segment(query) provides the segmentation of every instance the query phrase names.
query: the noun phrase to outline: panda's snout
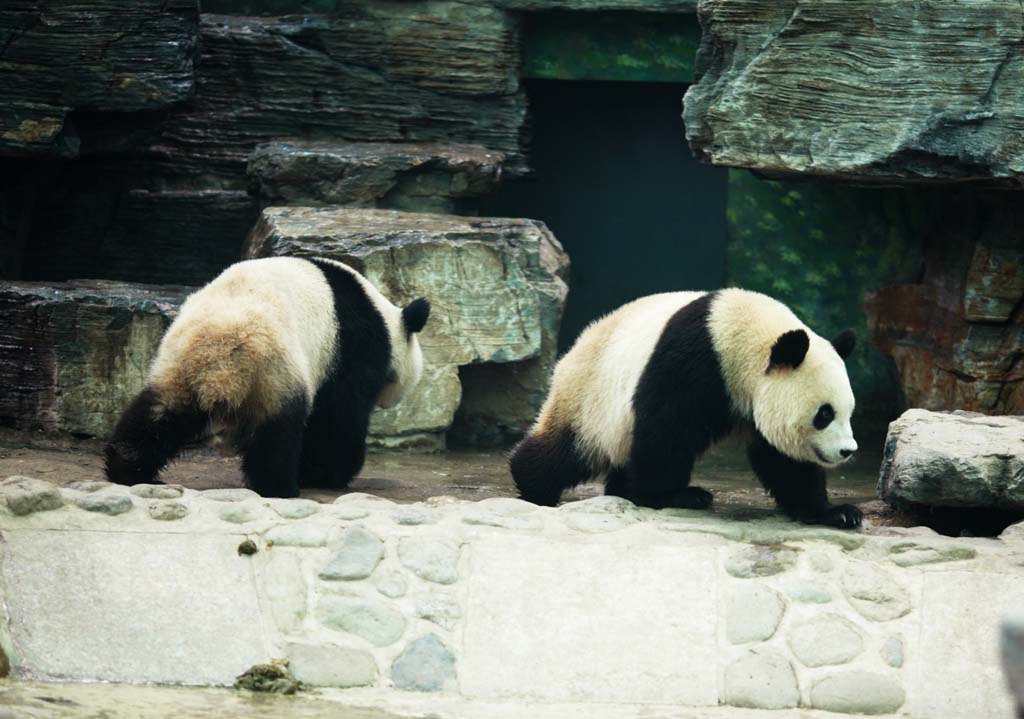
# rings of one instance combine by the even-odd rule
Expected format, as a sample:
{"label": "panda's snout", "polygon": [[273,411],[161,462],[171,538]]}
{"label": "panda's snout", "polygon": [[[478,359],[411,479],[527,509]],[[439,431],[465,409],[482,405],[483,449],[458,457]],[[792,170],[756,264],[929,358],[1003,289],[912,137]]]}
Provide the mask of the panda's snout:
{"label": "panda's snout", "polygon": [[839,449],[839,453],[844,459],[848,459],[849,457],[853,455],[855,450],[849,449]]}

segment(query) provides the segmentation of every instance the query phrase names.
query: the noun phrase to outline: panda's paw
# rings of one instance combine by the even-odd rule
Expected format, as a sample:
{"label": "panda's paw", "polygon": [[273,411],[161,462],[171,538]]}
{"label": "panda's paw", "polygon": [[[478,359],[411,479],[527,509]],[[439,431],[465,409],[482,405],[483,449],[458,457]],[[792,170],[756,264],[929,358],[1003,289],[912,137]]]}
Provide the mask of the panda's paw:
{"label": "panda's paw", "polygon": [[863,519],[863,512],[853,505],[845,504],[830,507],[819,519],[817,523],[842,529],[854,529],[860,527]]}
{"label": "panda's paw", "polygon": [[708,509],[713,504],[713,496],[711,492],[699,486],[690,486],[675,494],[672,499],[671,506],[675,508],[696,509]]}

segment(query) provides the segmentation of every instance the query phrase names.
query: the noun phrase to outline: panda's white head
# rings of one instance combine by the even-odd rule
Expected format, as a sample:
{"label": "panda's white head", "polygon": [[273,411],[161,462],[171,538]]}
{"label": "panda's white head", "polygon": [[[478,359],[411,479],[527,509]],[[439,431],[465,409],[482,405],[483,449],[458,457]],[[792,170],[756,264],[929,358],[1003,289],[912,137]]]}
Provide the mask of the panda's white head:
{"label": "panda's white head", "polygon": [[381,408],[388,409],[397,405],[405,393],[417,384],[423,372],[423,357],[418,338],[418,334],[426,324],[430,313],[430,302],[424,298],[418,298],[401,309],[389,304],[392,310],[384,312],[391,340],[391,360],[384,386],[375,403]]}
{"label": "panda's white head", "polygon": [[781,334],[772,346],[767,369],[756,385],[753,400],[754,421],[757,428],[772,445],[785,454],[795,459],[833,467],[848,459],[857,449],[850,422],[855,402],[844,362],[851,354],[855,344],[855,336],[852,330],[845,330],[830,342],[803,329],[794,329]]}

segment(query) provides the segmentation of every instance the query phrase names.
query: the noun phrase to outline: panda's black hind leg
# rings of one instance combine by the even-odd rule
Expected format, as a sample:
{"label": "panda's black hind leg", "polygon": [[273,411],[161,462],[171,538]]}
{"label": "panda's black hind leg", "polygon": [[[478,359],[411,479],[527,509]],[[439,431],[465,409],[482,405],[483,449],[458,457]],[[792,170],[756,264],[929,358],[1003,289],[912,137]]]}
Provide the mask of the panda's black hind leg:
{"label": "panda's black hind leg", "polygon": [[[659,492],[643,491],[645,484],[641,478],[633,476],[629,468],[615,468],[608,473],[605,485],[605,494],[625,498],[638,505],[657,509],[668,508],[707,509],[713,504],[713,496],[711,492],[699,486],[685,486]],[[688,474],[685,481],[689,480]]]}
{"label": "panda's black hind leg", "polygon": [[590,468],[577,451],[574,433],[566,430],[549,433],[539,433],[528,436],[513,449],[510,459],[510,469],[521,499],[538,505],[556,506],[563,491],[586,481],[591,475]]}
{"label": "panda's black hind leg", "polygon": [[243,470],[249,487],[264,497],[296,497],[299,493],[299,469],[308,404],[304,397],[299,396],[286,402],[278,413],[245,432],[240,440]]}

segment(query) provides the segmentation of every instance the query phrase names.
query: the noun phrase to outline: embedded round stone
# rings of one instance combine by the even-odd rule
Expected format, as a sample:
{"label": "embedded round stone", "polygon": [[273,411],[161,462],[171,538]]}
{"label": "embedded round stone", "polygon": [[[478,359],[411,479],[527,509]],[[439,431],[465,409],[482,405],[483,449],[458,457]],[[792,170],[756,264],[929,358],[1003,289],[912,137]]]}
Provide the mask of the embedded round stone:
{"label": "embedded round stone", "polygon": [[874,565],[863,563],[851,563],[841,578],[842,589],[849,603],[865,618],[875,621],[889,621],[906,615],[911,609],[909,594],[894,578]]}
{"label": "embedded round stone", "polygon": [[138,484],[130,487],[129,491],[134,495],[141,498],[152,499],[176,499],[182,497],[184,492],[182,487],[178,485],[154,484]]}
{"label": "embedded round stone", "polygon": [[890,560],[898,566],[905,567],[954,561],[970,560],[976,557],[976,551],[971,547],[952,545],[928,546],[911,543],[903,543],[893,546],[890,550]]}
{"label": "embedded round stone", "polygon": [[543,520],[538,516],[506,515],[493,512],[472,512],[462,518],[463,523],[475,526],[487,526],[521,531],[536,532],[543,528]]}
{"label": "embedded round stone", "polygon": [[175,501],[169,500],[150,503],[148,510],[150,517],[156,520],[165,521],[172,521],[184,518],[188,513],[188,509],[183,503]]}
{"label": "embedded round stone", "polygon": [[512,516],[531,513],[537,510],[538,506],[520,499],[504,497],[493,497],[478,501],[476,504],[477,508],[483,511],[492,512],[503,515]]}
{"label": "embedded round stone", "polygon": [[773,590],[761,585],[744,585],[731,594],[727,602],[726,609],[726,627],[728,640],[733,644],[741,644],[765,640],[773,636],[782,618],[786,608],[784,600]]}
{"label": "embedded round stone", "polygon": [[288,524],[271,528],[264,536],[268,546],[321,547],[327,545],[328,531],[325,527],[314,524]]}
{"label": "embedded round stone", "polygon": [[783,581],[782,588],[787,597],[794,601],[802,603],[821,604],[830,603],[833,598],[829,588],[815,582],[794,578],[788,581]]}
{"label": "embedded round stone", "polygon": [[843,664],[848,662],[863,652],[864,644],[861,633],[853,623],[841,616],[833,614],[813,618],[790,629],[788,643],[793,653],[802,664],[809,667]]}
{"label": "embedded round stone", "polygon": [[245,488],[219,488],[213,489],[205,490],[200,493],[204,499],[221,502],[238,502],[250,499],[259,499],[260,495],[255,491]]}
{"label": "embedded round stone", "polygon": [[0,492],[4,496],[7,506],[14,515],[25,516],[33,513],[58,509],[65,503],[58,487],[48,482],[24,476],[15,475],[0,483]]}
{"label": "embedded round stone", "polygon": [[730,575],[740,578],[748,578],[770,576],[785,572],[796,564],[798,553],[792,549],[770,546],[745,546],[733,552],[727,559],[725,563],[726,570]]}
{"label": "embedded round stone", "polygon": [[306,684],[317,686],[327,686],[345,688],[371,685],[377,680],[378,668],[372,655],[365,650],[334,645],[289,643],[285,648],[291,670],[296,679]]}
{"label": "embedded round stone", "polygon": [[855,670],[826,675],[812,686],[810,694],[810,707],[839,713],[876,715],[895,713],[905,703],[905,692],[895,677],[866,671]]}
{"label": "embedded round stone", "polygon": [[396,572],[393,572],[380,579],[376,585],[378,592],[390,598],[398,598],[404,596],[408,590],[408,582],[402,575]]}
{"label": "embedded round stone", "polygon": [[371,512],[366,508],[355,506],[347,506],[344,505],[340,506],[332,507],[331,512],[332,516],[342,520],[349,521],[361,519],[368,517]]}
{"label": "embedded round stone", "polygon": [[411,526],[437,523],[440,517],[436,511],[418,506],[413,505],[402,507],[392,512],[391,517],[397,524]]}
{"label": "embedded round stone", "polygon": [[404,632],[406,621],[401,613],[384,602],[375,600],[329,595],[321,595],[317,608],[317,615],[321,623],[328,628],[352,634],[361,637],[376,646],[386,646],[398,640]]}
{"label": "embedded round stone", "polygon": [[764,648],[751,651],[728,666],[724,675],[724,703],[734,706],[751,708],[772,709],[790,708],[797,706],[800,696],[796,675],[789,661],[781,654],[771,649]]}
{"label": "embedded round stone", "polygon": [[442,584],[453,584],[458,578],[459,547],[445,541],[406,537],[400,541],[398,549],[399,559],[405,567],[424,580]]}
{"label": "embedded round stone", "polygon": [[115,516],[131,511],[133,503],[130,495],[116,492],[105,491],[92,494],[88,494],[76,500],[75,505],[83,510]]}
{"label": "embedded round stone", "polygon": [[122,486],[107,481],[85,480],[77,480],[63,485],[64,489],[69,489],[85,493],[90,493],[109,488],[116,488]]}
{"label": "embedded round stone", "polygon": [[820,552],[812,552],[808,557],[811,568],[816,572],[821,573],[826,573],[831,572],[834,566],[834,563],[831,557],[827,554]]}
{"label": "embedded round stone", "polygon": [[449,595],[437,593],[430,593],[418,598],[416,602],[416,612],[418,617],[428,620],[449,631],[453,629],[462,615],[461,608],[455,599]]}
{"label": "embedded round stone", "polygon": [[897,668],[902,667],[904,660],[904,647],[901,635],[890,635],[885,641],[880,649],[880,656],[888,665]]}
{"label": "embedded round stone", "polygon": [[236,524],[241,524],[254,521],[260,518],[260,511],[254,503],[248,502],[232,503],[219,512],[219,518],[223,521]]}
{"label": "embedded round stone", "polygon": [[316,513],[320,510],[320,504],[314,501],[305,499],[278,499],[268,499],[269,506],[281,517],[285,519],[301,519]]}
{"label": "embedded round stone", "polygon": [[390,506],[394,506],[396,503],[389,499],[366,493],[358,492],[352,492],[341,495],[334,500],[333,504],[338,505],[357,506],[357,505],[383,509]]}
{"label": "embedded round stone", "polygon": [[263,571],[263,582],[274,621],[280,631],[287,634],[298,632],[307,614],[307,583],[301,565],[301,560],[297,554],[285,552],[272,552]]}
{"label": "embedded round stone", "polygon": [[616,531],[623,529],[637,521],[634,516],[583,512],[574,512],[566,515],[565,520],[566,524],[574,530],[589,533],[604,533]]}
{"label": "embedded round stone", "polygon": [[318,575],[325,580],[351,580],[362,579],[370,576],[383,557],[384,553],[384,545],[378,537],[361,526],[351,526],[343,533],[341,543],[334,556]]}
{"label": "embedded round stone", "polygon": [[391,677],[397,689],[416,691],[439,691],[455,679],[455,659],[451,652],[436,635],[429,634],[410,643],[391,665]]}
{"label": "embedded round stone", "polygon": [[558,510],[569,513],[581,512],[588,513],[603,513],[620,514],[634,511],[638,508],[634,503],[624,498],[607,495],[603,495],[573,502],[569,502],[560,506]]}

